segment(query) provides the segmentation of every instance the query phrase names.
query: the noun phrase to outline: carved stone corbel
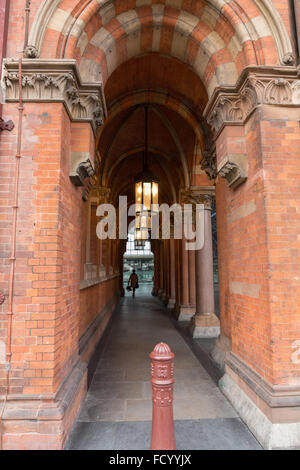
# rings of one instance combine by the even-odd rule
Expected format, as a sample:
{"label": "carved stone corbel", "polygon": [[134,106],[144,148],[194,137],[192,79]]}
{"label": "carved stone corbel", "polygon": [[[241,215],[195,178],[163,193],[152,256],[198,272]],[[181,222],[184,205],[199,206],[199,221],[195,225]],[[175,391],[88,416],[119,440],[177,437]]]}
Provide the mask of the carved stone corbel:
{"label": "carved stone corbel", "polygon": [[0,131],[9,131],[9,132],[13,130],[15,126],[12,120],[6,121],[5,121],[0,117]]}
{"label": "carved stone corbel", "polygon": [[206,174],[210,180],[212,180],[216,179],[217,175],[217,168],[216,155],[215,150],[213,151],[204,151],[203,153],[203,157],[200,163],[201,168]]}
{"label": "carved stone corbel", "polygon": [[70,169],[69,176],[72,182],[76,186],[84,186],[84,182],[86,178],[89,178],[93,176],[95,172],[93,165],[90,158],[90,154],[87,152],[71,152],[70,159]]}
{"label": "carved stone corbel", "polygon": [[24,51],[24,56],[25,58],[29,58],[34,59],[38,57],[38,51],[36,47],[32,45],[27,45]]}
{"label": "carved stone corbel", "polygon": [[247,178],[247,160],[245,154],[231,154],[233,155],[228,155],[222,160],[218,166],[218,174],[222,177],[226,179],[229,187],[233,189],[237,187],[244,182]]}

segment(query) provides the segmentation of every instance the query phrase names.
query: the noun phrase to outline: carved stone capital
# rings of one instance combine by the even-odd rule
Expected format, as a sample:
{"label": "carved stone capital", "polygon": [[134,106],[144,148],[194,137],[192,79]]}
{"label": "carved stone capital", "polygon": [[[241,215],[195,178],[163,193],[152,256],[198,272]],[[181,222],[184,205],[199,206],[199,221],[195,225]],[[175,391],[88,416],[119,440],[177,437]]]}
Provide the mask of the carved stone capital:
{"label": "carved stone capital", "polygon": [[98,185],[93,188],[97,193],[98,198],[99,196],[99,203],[109,203],[110,201],[111,193],[111,189],[107,187],[103,187],[103,186]]}
{"label": "carved stone capital", "polygon": [[238,124],[242,125],[254,110],[258,106],[262,104],[280,106],[300,106],[300,82],[296,67],[267,67],[251,66],[244,69],[235,86],[217,88],[204,111],[204,116],[217,134],[223,126],[227,124]]}
{"label": "carved stone capital", "polygon": [[212,205],[215,195],[215,187],[196,188],[192,187],[191,188],[180,191],[180,202],[184,204],[203,204],[205,209],[210,210],[212,209]]}
{"label": "carved stone capital", "polygon": [[[90,122],[95,133],[98,127],[103,124],[107,114],[105,100],[103,92],[102,83],[83,83],[75,60],[68,60],[24,59],[22,62],[22,93],[24,102],[63,102],[71,120],[78,122]],[[4,59],[4,71],[2,80],[5,91],[5,98],[6,102],[16,102],[19,98],[19,82],[18,61]],[[30,57],[36,52],[29,45],[26,50]]]}

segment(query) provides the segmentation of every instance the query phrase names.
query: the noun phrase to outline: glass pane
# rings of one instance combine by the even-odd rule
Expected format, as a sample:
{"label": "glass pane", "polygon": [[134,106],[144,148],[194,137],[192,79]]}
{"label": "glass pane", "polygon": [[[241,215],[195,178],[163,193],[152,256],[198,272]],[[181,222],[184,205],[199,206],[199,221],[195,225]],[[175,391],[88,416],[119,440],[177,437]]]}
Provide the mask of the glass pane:
{"label": "glass pane", "polygon": [[147,182],[144,182],[143,185],[143,201],[144,209],[150,211],[151,207],[151,183]]}
{"label": "glass pane", "polygon": [[137,182],[135,186],[135,196],[136,208],[136,212],[140,212],[141,211],[142,197],[142,182]]}
{"label": "glass pane", "polygon": [[158,204],[158,184],[154,182],[152,184],[152,204]]}
{"label": "glass pane", "polygon": [[147,221],[147,215],[143,214],[142,216],[141,214],[141,228],[148,228]]}

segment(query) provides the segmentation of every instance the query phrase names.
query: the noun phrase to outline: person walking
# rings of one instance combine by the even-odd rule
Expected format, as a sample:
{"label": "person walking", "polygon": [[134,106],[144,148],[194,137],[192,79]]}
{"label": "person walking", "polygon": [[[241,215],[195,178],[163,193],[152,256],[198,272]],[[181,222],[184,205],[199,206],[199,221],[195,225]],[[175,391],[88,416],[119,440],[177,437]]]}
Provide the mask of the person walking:
{"label": "person walking", "polygon": [[128,283],[130,286],[132,290],[132,297],[135,297],[135,291],[137,287],[138,289],[138,277],[135,271],[136,270],[133,270],[131,275],[130,276]]}

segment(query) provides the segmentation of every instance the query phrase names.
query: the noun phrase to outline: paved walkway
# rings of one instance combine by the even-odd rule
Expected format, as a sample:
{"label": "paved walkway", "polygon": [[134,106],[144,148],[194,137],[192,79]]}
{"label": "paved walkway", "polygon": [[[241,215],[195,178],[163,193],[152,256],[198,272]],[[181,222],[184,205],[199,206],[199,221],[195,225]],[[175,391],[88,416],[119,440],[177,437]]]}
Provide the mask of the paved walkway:
{"label": "paved walkway", "polygon": [[177,449],[256,449],[260,448],[256,440],[237,416],[234,410],[207,373],[173,324],[161,303],[158,299],[151,297],[149,288],[141,286],[134,300],[128,296],[121,300],[119,307],[115,313],[106,336],[93,379],[65,449],[101,449],[132,450],[149,449],[150,443],[152,410],[150,376],[150,363],[149,354],[157,343],[162,341],[168,343],[175,354],[174,374],[175,378],[174,399],[174,413]]}

